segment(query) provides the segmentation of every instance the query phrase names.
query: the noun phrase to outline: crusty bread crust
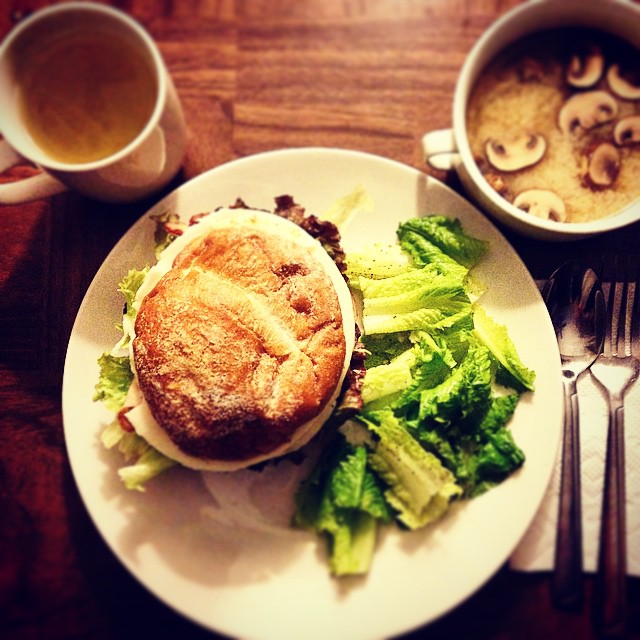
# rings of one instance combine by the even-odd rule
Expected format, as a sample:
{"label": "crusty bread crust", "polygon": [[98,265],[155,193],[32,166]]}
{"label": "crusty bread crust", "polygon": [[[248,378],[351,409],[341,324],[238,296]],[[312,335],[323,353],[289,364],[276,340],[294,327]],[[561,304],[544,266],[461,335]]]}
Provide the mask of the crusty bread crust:
{"label": "crusty bread crust", "polygon": [[328,274],[307,249],[278,235],[259,229],[237,227],[216,229],[192,241],[175,258],[173,266],[142,301],[136,318],[133,354],[138,382],[155,419],[182,452],[208,460],[239,461],[266,455],[294,439],[297,429],[320,412],[338,386],[345,359],[346,345],[338,296]]}

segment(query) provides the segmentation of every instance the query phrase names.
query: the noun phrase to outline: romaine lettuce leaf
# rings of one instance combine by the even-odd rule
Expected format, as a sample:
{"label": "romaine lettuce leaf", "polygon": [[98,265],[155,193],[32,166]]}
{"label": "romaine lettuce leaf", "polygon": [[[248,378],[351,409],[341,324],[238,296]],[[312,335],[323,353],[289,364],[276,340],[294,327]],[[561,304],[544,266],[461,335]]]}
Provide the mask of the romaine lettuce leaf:
{"label": "romaine lettuce leaf", "polygon": [[381,364],[387,364],[396,357],[411,347],[412,343],[409,337],[411,332],[402,332],[398,333],[390,333],[366,334],[360,337],[366,351],[365,365],[367,369],[372,368]]}
{"label": "romaine lettuce leaf", "polygon": [[520,397],[517,393],[495,398],[491,407],[479,429],[478,445],[474,454],[474,484],[467,489],[471,495],[477,495],[487,490],[500,482],[523,464],[525,460],[525,455],[515,442],[512,433],[506,426],[516,407]]}
{"label": "romaine lettuce leaf", "polygon": [[473,323],[471,305],[455,313],[449,313],[439,309],[421,308],[407,313],[372,315],[362,317],[365,335],[384,333],[392,333],[418,331],[425,331],[431,334],[457,327],[469,326]]}
{"label": "romaine lettuce leaf", "polygon": [[126,462],[139,456],[144,450],[144,440],[138,436],[133,432],[125,431],[121,426],[117,417],[103,430],[100,437],[101,441],[105,448],[110,449],[117,447],[122,454]]}
{"label": "romaine lettuce leaf", "polygon": [[424,308],[437,308],[452,314],[468,309],[470,302],[463,286],[456,282],[444,283],[433,280],[405,292],[393,295],[374,297],[364,297],[364,316],[387,314],[404,314]]}
{"label": "romaine lettuce leaf", "polygon": [[362,400],[365,405],[377,400],[401,393],[413,382],[412,370],[417,360],[417,348],[412,347],[396,357],[387,364],[383,364],[367,369],[362,388]]}
{"label": "romaine lettuce leaf", "polygon": [[382,278],[369,278],[361,275],[358,280],[359,284],[359,288],[362,292],[365,298],[374,298],[391,296],[413,291],[414,289],[426,284],[433,285],[435,279],[439,278],[440,272],[434,265],[429,264],[419,268],[411,269],[395,275]]}
{"label": "romaine lettuce leaf", "polygon": [[331,573],[336,576],[366,574],[369,570],[374,552],[377,530],[377,524],[375,519],[365,512],[361,511],[347,511],[339,510],[324,531],[331,536],[331,548],[329,564]]}
{"label": "romaine lettuce leaf", "polygon": [[105,428],[101,435],[102,444],[108,449],[116,448],[122,455],[125,462],[130,463],[118,469],[118,474],[128,489],[140,491],[145,491],[144,484],[154,477],[177,463],[163,455],[134,432],[124,430],[116,419]]}
{"label": "romaine lettuce leaf", "polygon": [[136,312],[132,305],[136,294],[143,282],[150,268],[146,267],[140,270],[134,269],[130,270],[118,285],[118,290],[123,296],[125,300],[125,315],[129,316],[130,318],[135,319]]}
{"label": "romaine lettuce leaf", "polygon": [[340,433],[336,433],[332,443],[308,479],[302,483],[296,495],[296,509],[293,522],[296,526],[312,529],[327,536],[331,573],[338,576],[365,573],[369,570],[376,539],[377,521],[390,522],[390,513],[377,480],[369,468],[365,445],[350,445]]}
{"label": "romaine lettuce leaf", "polygon": [[389,277],[404,273],[415,268],[411,258],[396,244],[388,244],[376,243],[364,251],[349,253],[346,259],[346,274],[350,284],[356,290],[359,286],[359,278],[364,277],[372,279]]}
{"label": "romaine lettuce leaf", "polygon": [[411,379],[399,396],[389,403],[390,407],[399,409],[406,414],[412,405],[419,406],[420,397],[423,389],[434,387],[442,382],[449,376],[452,369],[456,364],[447,348],[440,346],[434,338],[425,332],[413,332],[410,337],[414,344],[413,351],[415,359],[411,371]]}
{"label": "romaine lettuce leaf", "polygon": [[[430,216],[426,217],[415,217],[400,225],[398,232],[400,239],[410,242],[411,232],[415,233],[427,240],[449,258],[463,266],[469,268],[475,266],[488,249],[488,242],[470,236],[465,233],[461,223],[458,219],[442,216]],[[427,255],[432,256],[437,255],[430,248]],[[413,246],[417,249],[420,244],[416,242]],[[438,256],[437,260],[442,262],[442,257]],[[428,262],[434,261],[433,256]]]}
{"label": "romaine lettuce leaf", "polygon": [[488,411],[484,416],[478,416],[479,422],[473,431],[466,432],[448,430],[440,425],[433,428],[421,428],[414,424],[416,436],[423,446],[437,455],[454,474],[458,482],[463,488],[465,497],[477,496],[504,480],[524,463],[525,457],[521,449],[517,446],[507,425],[519,400],[517,392],[509,395],[494,397]]}
{"label": "romaine lettuce leaf", "polygon": [[360,417],[379,438],[374,450],[369,457],[370,466],[381,476],[387,486],[384,494],[387,501],[397,512],[397,517],[407,528],[414,529],[422,527],[442,517],[449,508],[451,501],[462,494],[462,489],[456,484],[454,475],[443,466],[436,456],[424,449],[402,425],[390,408],[365,414]]}
{"label": "romaine lettuce leaf", "polygon": [[137,312],[133,305],[134,298],[147,273],[150,268],[146,267],[140,270],[131,269],[118,285],[118,291],[122,294],[125,299],[125,304],[122,321],[117,327],[122,331],[122,337],[112,350],[113,355],[123,352],[127,349],[134,334],[134,325]]}
{"label": "romaine lettuce leaf", "polygon": [[148,444],[146,450],[137,459],[133,464],[122,467],[118,470],[118,474],[128,490],[145,491],[145,483],[161,473],[177,464],[174,460],[168,458]]}
{"label": "romaine lettuce leaf", "polygon": [[422,235],[410,229],[400,227],[398,231],[398,236],[401,248],[410,256],[415,264],[420,267],[430,264],[436,266],[441,273],[458,277],[464,278],[468,272],[468,269],[450,257],[429,240]]}
{"label": "romaine lettuce leaf", "polygon": [[129,388],[133,379],[133,375],[128,356],[115,356],[105,352],[98,360],[99,369],[100,369],[98,382],[95,386],[95,390],[93,400],[103,402],[108,409],[115,412],[119,411],[123,406]]}
{"label": "romaine lettuce leaf", "polygon": [[484,416],[491,402],[493,380],[488,349],[479,345],[472,345],[463,361],[454,369],[448,377],[435,387],[421,389],[419,404],[419,420],[430,425],[438,424],[450,429],[467,429],[474,426],[474,416]]}
{"label": "romaine lettuce leaf", "polygon": [[499,324],[489,317],[482,305],[476,305],[474,312],[475,333],[479,338],[490,350],[496,359],[512,377],[515,382],[523,389],[534,390],[535,372],[525,366],[519,356],[505,326]]}

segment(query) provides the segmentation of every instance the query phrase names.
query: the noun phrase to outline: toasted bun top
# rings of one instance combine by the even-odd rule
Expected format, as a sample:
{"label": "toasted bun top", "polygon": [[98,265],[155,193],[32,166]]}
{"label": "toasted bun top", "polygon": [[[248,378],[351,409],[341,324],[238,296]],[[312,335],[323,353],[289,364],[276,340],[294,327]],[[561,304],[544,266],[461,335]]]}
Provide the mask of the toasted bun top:
{"label": "toasted bun top", "polygon": [[138,433],[166,455],[194,468],[228,470],[244,467],[303,446],[318,430],[333,410],[353,349],[355,323],[351,298],[346,282],[322,246],[298,226],[274,214],[241,209],[215,211],[173,242],[149,273],[134,302],[138,309],[132,346],[132,359],[137,381],[146,402],[127,414]]}

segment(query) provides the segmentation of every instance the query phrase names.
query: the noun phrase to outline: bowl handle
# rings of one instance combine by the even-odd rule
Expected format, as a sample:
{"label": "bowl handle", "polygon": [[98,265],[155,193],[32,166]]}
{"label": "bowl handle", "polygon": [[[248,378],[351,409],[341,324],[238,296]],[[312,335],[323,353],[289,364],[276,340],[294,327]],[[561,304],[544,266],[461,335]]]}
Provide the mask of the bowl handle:
{"label": "bowl handle", "polygon": [[427,132],[422,139],[422,147],[426,162],[433,168],[446,171],[454,169],[458,159],[457,146],[452,128]]}

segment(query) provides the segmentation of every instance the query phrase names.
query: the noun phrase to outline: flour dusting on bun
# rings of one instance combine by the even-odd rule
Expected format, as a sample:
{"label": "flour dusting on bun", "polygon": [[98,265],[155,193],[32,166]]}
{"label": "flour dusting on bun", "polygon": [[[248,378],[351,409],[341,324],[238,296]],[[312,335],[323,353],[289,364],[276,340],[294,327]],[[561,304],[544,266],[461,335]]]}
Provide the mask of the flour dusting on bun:
{"label": "flour dusting on bun", "polygon": [[129,353],[135,377],[130,396],[135,398],[125,416],[136,432],[162,453],[189,468],[229,472],[289,453],[305,445],[327,421],[336,406],[354,349],[356,328],[351,294],[342,273],[321,242],[291,220],[278,214],[243,207],[215,210],[184,230],[162,253],[156,265],[150,269],[135,298],[136,320]]}

